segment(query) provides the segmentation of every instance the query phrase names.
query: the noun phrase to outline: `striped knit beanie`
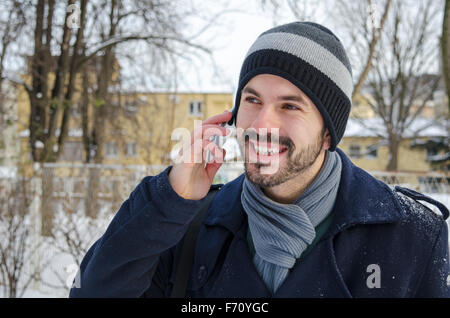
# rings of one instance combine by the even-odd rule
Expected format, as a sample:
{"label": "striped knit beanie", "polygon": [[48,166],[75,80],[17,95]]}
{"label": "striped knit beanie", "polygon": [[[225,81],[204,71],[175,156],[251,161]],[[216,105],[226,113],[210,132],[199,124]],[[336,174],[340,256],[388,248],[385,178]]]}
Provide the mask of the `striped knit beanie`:
{"label": "striped knit beanie", "polygon": [[282,77],[295,85],[309,97],[319,110],[331,136],[331,142],[330,151],[334,151],[344,133],[351,107],[351,99],[353,87],[351,66],[345,51],[339,39],[328,29],[321,25],[310,22],[295,22],[275,27],[261,34],[252,45],[248,51],[241,69],[233,113],[233,117],[228,124],[235,122],[241,97],[241,90],[253,77],[259,74],[272,74]]}

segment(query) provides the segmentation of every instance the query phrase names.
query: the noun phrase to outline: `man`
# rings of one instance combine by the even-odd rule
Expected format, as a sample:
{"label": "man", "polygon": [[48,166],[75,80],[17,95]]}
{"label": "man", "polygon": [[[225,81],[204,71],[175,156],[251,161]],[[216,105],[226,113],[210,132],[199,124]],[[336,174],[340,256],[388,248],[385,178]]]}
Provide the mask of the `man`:
{"label": "man", "polygon": [[[444,218],[374,178],[351,163],[344,153],[336,148],[344,133],[351,106],[352,80],[350,64],[340,41],[329,29],[315,23],[297,22],[276,27],[261,34],[249,50],[242,67],[233,111],[214,116],[204,121],[202,126],[194,131],[186,149],[190,150],[189,159],[171,166],[157,176],[145,177],[123,204],[104,235],[90,248],[80,266],[79,284],[71,289],[71,297],[166,297],[171,295],[180,254],[180,246],[189,224],[201,208],[210,189],[211,184],[225,153],[209,140],[213,132],[228,133],[221,123],[235,121],[242,151],[246,159],[244,174],[220,188],[205,217],[197,239],[192,270],[186,292],[189,297],[449,297],[448,231]],[[204,165],[206,149],[213,150],[216,161]],[[401,190],[416,199],[432,200],[417,193]],[[202,138],[200,152],[193,146],[198,137]],[[445,207],[435,202],[447,217],[448,213]],[[200,154],[202,160],[194,160]]]}

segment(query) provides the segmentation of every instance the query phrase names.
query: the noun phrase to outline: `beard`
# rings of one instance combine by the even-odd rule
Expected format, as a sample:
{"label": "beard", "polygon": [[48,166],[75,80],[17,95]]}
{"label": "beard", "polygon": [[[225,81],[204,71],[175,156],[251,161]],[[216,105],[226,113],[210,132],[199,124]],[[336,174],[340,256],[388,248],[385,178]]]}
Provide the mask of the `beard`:
{"label": "beard", "polygon": [[[296,147],[290,138],[286,137],[279,137],[279,144],[287,147],[287,161],[284,165],[280,165],[276,172],[272,174],[267,174],[260,172],[268,164],[258,163],[249,163],[246,157],[244,163],[246,177],[253,183],[263,188],[277,186],[297,176],[307,170],[316,160],[320,153],[324,142],[325,126],[318,135],[313,143],[307,145],[296,151]],[[240,143],[242,153],[247,154],[246,150],[250,147],[248,138],[244,143],[245,147],[243,148],[242,142]],[[270,136],[268,136],[268,140],[270,140]]]}

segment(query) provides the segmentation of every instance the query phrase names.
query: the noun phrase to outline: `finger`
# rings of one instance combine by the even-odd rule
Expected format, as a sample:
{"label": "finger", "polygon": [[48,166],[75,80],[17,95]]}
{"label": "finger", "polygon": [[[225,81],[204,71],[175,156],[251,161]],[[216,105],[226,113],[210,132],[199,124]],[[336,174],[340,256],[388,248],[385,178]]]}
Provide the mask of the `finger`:
{"label": "finger", "polygon": [[[222,162],[216,162],[214,161],[208,164],[207,163],[206,170],[207,174],[211,182],[212,183],[217,172],[223,163],[223,159]],[[225,158],[226,153],[225,149],[222,149],[222,158]]]}
{"label": "finger", "polygon": [[206,139],[210,140],[209,139],[210,136],[219,135],[225,136],[229,134],[229,129],[218,125],[203,125],[202,123],[202,125],[196,128],[193,132],[191,139],[191,144],[192,142],[193,144],[194,140]]}
{"label": "finger", "polygon": [[180,159],[183,163],[188,164],[202,164],[204,165],[208,158],[208,150],[213,154],[213,158],[217,160],[216,157],[219,158],[221,153],[221,150],[214,142],[206,140],[202,141],[198,141],[191,145],[187,145],[183,150],[182,155]]}
{"label": "finger", "polygon": [[230,111],[226,110],[224,113],[213,116],[203,121],[202,124],[220,124],[224,122],[228,122],[231,118],[232,117],[232,113]]}
{"label": "finger", "polygon": [[210,151],[213,155],[213,159],[216,160],[220,160],[222,155],[222,149],[219,148],[214,142],[208,141],[204,141],[203,144],[203,160],[206,162],[208,158],[208,151]]}
{"label": "finger", "polygon": [[[208,145],[204,148],[206,148],[205,153],[206,153],[203,166],[208,169],[208,166],[211,165],[218,164],[219,168],[224,161],[226,151],[223,149],[221,149],[214,145]],[[207,156],[208,154],[212,154],[212,158],[209,158],[209,161]]]}
{"label": "finger", "polygon": [[[191,140],[184,143],[182,147],[178,152],[178,156],[183,163],[200,163],[204,162],[204,158],[206,157],[205,152],[206,147],[212,151],[216,151],[220,149],[211,137],[210,141],[210,136],[223,135],[227,133],[222,131],[212,129],[202,138],[199,137],[195,139],[191,137]],[[209,146],[207,145],[212,144]]]}

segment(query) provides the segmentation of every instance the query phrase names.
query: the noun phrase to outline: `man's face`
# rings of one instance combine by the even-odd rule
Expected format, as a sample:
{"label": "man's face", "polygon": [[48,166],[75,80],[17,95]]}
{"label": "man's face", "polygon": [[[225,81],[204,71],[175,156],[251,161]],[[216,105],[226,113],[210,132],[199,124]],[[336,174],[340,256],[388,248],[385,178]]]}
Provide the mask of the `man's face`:
{"label": "man's face", "polygon": [[[262,187],[272,187],[283,183],[299,175],[314,163],[321,152],[329,148],[330,144],[330,139],[326,130],[320,113],[311,100],[298,88],[290,82],[281,77],[268,74],[261,74],[252,78],[242,90],[240,104],[237,116],[236,124],[241,151],[245,156],[245,172],[250,181]],[[264,171],[270,165],[278,167],[271,174]],[[266,150],[271,148],[278,149],[280,153],[271,153]],[[247,131],[255,132],[246,136]]]}

